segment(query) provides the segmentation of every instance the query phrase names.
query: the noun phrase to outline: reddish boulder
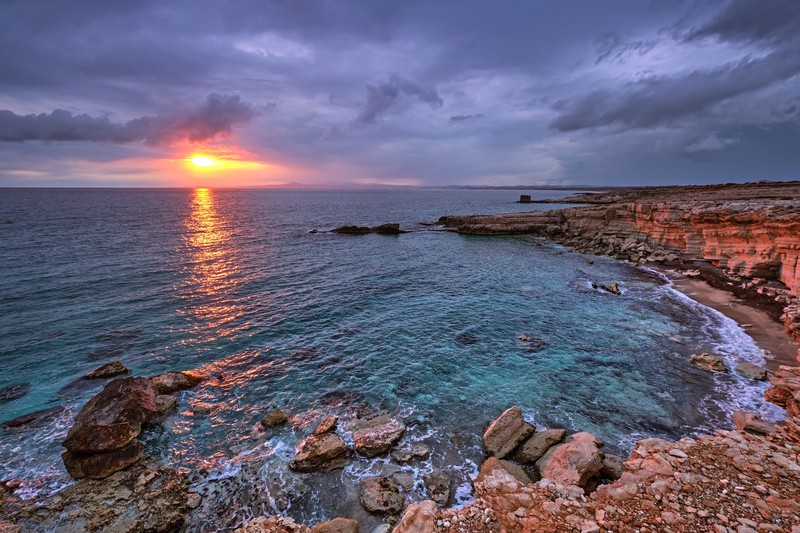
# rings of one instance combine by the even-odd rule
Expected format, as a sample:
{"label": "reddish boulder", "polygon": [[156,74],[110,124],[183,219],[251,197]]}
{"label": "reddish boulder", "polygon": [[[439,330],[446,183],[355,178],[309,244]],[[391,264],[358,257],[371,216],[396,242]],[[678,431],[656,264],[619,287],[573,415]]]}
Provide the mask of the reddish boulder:
{"label": "reddish boulder", "polygon": [[515,406],[505,411],[494,421],[489,426],[483,435],[484,445],[489,454],[499,458],[503,458],[507,456],[531,435],[535,432],[535,427],[524,420],[521,409]]}
{"label": "reddish boulder", "polygon": [[558,445],[550,449],[536,464],[543,478],[548,478],[563,484],[585,487],[590,480],[598,475],[603,467],[603,454],[591,439],[582,439]]}
{"label": "reddish boulder", "polygon": [[406,426],[396,420],[392,419],[385,423],[380,425],[365,428],[358,430],[353,433],[353,437],[355,445],[355,449],[358,453],[367,457],[373,457],[389,451],[392,447],[402,436],[405,432]]}
{"label": "reddish boulder", "polygon": [[341,468],[349,462],[349,454],[346,445],[335,433],[328,432],[321,435],[312,435],[304,439],[298,444],[294,459],[289,463],[289,467],[293,470],[300,472],[325,471]]}

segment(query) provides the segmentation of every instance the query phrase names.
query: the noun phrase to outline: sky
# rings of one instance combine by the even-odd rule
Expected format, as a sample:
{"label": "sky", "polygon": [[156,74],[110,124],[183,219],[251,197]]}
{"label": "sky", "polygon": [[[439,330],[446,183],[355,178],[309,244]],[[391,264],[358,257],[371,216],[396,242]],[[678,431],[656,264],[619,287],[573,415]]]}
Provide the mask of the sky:
{"label": "sky", "polygon": [[800,2],[796,0],[735,0],[721,1],[639,0],[501,1],[469,0],[114,0],[3,0],[0,4],[0,186],[271,186],[292,183],[315,187],[363,185],[651,185],[800,179]]}

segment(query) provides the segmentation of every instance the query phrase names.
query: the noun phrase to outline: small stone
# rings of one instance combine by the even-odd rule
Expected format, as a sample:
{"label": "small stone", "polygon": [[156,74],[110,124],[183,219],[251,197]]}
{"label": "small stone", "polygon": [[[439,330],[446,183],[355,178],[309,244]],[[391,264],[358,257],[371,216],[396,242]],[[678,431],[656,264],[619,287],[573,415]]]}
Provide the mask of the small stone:
{"label": "small stone", "polygon": [[288,415],[284,410],[280,409],[275,409],[267,412],[264,416],[261,421],[262,426],[266,429],[273,428],[280,426],[284,424],[288,421]]}

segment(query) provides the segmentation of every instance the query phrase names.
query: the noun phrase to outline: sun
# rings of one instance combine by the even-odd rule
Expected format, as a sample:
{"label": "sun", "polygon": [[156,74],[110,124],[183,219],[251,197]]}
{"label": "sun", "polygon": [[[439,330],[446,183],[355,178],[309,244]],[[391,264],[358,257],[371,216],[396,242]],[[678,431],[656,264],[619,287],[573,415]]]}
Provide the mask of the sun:
{"label": "sun", "polygon": [[203,155],[196,155],[189,158],[192,164],[197,167],[206,168],[214,166],[217,164],[217,160],[211,156]]}

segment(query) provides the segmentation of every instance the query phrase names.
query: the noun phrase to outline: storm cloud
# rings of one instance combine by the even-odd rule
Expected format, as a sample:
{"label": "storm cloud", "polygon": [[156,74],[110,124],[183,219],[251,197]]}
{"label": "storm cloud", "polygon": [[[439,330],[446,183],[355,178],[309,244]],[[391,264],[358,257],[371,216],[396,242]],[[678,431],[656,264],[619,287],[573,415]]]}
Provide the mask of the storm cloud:
{"label": "storm cloud", "polygon": [[393,74],[386,82],[367,86],[367,96],[366,100],[357,116],[352,119],[351,126],[356,127],[362,127],[373,124],[404,96],[411,96],[435,109],[443,106],[443,101],[435,89],[423,87],[409,80]]}
{"label": "storm cloud", "polygon": [[210,94],[201,106],[165,115],[142,117],[123,123],[113,123],[106,117],[92,117],[86,114],[75,115],[63,109],[57,109],[50,113],[18,115],[8,110],[0,110],[0,142],[47,141],[76,141],[122,143],[142,141],[155,145],[184,140],[195,142],[205,141],[221,135],[230,134],[234,125],[249,122],[256,114],[252,105],[242,101],[238,95]]}

